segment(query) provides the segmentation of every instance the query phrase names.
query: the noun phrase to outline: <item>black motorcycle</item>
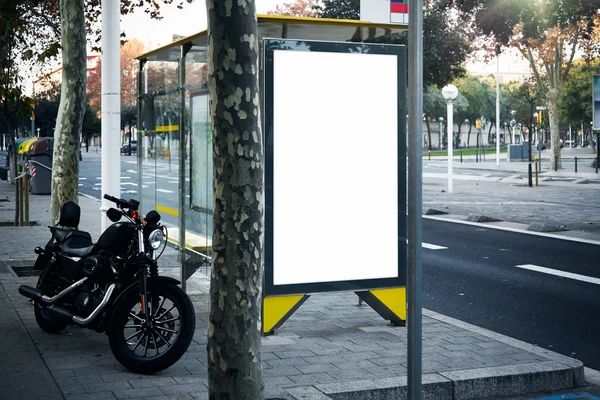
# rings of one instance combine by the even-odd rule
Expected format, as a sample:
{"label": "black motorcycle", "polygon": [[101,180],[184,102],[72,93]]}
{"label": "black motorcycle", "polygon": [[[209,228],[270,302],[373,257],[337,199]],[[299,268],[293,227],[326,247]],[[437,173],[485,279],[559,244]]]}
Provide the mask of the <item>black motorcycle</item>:
{"label": "black motorcycle", "polygon": [[111,349],[116,359],[129,370],[140,373],[152,373],[168,368],[181,358],[191,343],[195,328],[195,312],[190,299],[178,285],[179,280],[158,275],[157,259],[166,246],[167,236],[166,228],[160,224],[160,214],[152,209],[143,219],[138,212],[139,202],[135,200],[123,200],[105,194],[106,199],[116,204],[117,208],[110,208],[105,215],[114,223],[103,232],[96,244],[92,242],[90,234],[76,229],[80,218],[80,207],[71,201],[61,207],[60,221],[56,227],[51,227],[52,238],[45,248],[38,247],[34,250],[38,256],[35,266],[41,273],[36,288],[23,285],[19,287],[19,293],[33,300],[36,321],[41,329],[50,333],[58,333],[70,324],[85,327],[108,335]]}

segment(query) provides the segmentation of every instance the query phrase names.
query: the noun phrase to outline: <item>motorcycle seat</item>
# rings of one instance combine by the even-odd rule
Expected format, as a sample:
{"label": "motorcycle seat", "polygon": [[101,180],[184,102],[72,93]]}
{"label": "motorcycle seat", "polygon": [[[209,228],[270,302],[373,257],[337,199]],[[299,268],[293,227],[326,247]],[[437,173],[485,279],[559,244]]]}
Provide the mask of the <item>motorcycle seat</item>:
{"label": "motorcycle seat", "polygon": [[94,244],[89,245],[91,246],[81,247],[71,247],[69,246],[69,242],[67,241],[67,242],[62,244],[61,248],[63,252],[67,254],[72,256],[85,257],[89,255],[93,250],[95,246]]}
{"label": "motorcycle seat", "polygon": [[91,236],[88,232],[74,229],[68,229],[53,227],[51,227],[51,232],[59,247],[64,253],[74,256],[84,257],[90,254],[93,250],[95,245],[92,241]]}

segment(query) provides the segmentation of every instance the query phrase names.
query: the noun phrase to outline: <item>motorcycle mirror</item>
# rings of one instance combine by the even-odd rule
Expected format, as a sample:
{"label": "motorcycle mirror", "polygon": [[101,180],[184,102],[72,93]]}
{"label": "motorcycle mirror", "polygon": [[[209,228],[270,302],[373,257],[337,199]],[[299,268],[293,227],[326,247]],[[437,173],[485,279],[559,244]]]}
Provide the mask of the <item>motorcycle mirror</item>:
{"label": "motorcycle mirror", "polygon": [[113,222],[117,222],[121,219],[122,215],[122,213],[118,210],[114,208],[109,208],[106,213],[107,217]]}

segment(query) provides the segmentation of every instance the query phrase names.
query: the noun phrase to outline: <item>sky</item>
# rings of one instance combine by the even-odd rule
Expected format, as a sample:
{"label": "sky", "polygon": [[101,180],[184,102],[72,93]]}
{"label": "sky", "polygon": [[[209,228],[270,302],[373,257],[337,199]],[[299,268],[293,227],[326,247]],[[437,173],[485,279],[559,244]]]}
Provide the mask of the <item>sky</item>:
{"label": "sky", "polygon": [[[123,16],[121,22],[121,30],[125,32],[128,38],[135,38],[145,43],[149,50],[171,42],[173,34],[185,36],[192,35],[206,29],[207,25],[206,5],[204,0],[196,0],[191,4],[185,4],[182,10],[177,9],[175,5],[165,5],[161,6],[161,13],[164,18],[160,21],[151,20],[144,12],[139,12],[129,15]],[[275,9],[276,5],[292,0],[256,0],[257,12],[262,14]]]}

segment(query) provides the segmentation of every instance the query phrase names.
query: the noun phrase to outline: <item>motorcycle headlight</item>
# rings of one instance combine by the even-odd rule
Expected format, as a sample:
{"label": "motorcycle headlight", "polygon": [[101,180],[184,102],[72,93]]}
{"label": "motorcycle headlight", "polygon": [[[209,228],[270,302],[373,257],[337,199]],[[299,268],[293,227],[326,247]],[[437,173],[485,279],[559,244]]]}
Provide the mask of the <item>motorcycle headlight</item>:
{"label": "motorcycle headlight", "polygon": [[163,244],[165,239],[164,232],[160,229],[155,229],[155,230],[151,232],[148,238],[149,245],[155,250],[159,249]]}

